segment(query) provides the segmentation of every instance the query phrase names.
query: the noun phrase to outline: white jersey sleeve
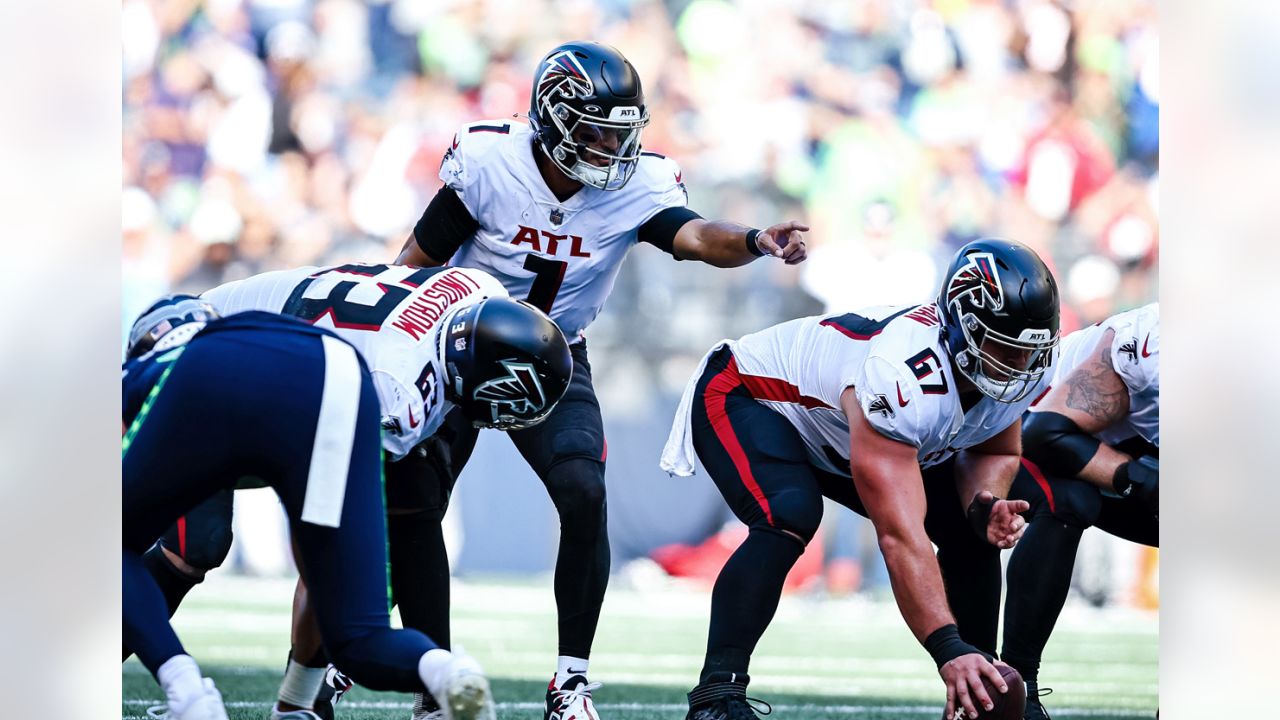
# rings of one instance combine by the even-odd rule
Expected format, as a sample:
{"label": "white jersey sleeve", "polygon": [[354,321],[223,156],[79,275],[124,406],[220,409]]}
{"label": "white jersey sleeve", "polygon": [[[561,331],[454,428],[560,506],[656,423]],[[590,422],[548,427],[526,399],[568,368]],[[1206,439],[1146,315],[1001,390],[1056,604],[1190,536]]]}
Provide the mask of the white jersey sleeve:
{"label": "white jersey sleeve", "polygon": [[1115,331],[1110,352],[1112,366],[1124,382],[1131,395],[1141,393],[1159,382],[1159,351],[1160,341],[1158,305],[1150,305],[1138,310],[1117,316],[1109,326]]}
{"label": "white jersey sleeve", "polygon": [[654,153],[644,152],[641,157],[634,175],[627,185],[635,183],[641,191],[636,193],[635,224],[637,228],[663,210],[674,207],[686,207],[689,202],[681,168],[673,159]]}
{"label": "white jersey sleeve", "polygon": [[907,374],[904,363],[893,363],[881,356],[870,356],[862,364],[856,377],[851,377],[864,417],[873,428],[886,437],[919,448],[925,445],[930,418],[925,418],[922,410],[927,404],[918,398],[918,383]]}
{"label": "white jersey sleeve", "polygon": [[471,215],[482,223],[497,211],[497,205],[504,201],[504,183],[510,182],[508,177],[493,177],[504,169],[504,160],[500,159],[512,128],[511,123],[468,123],[458,131],[440,163],[440,181],[456,192]]}

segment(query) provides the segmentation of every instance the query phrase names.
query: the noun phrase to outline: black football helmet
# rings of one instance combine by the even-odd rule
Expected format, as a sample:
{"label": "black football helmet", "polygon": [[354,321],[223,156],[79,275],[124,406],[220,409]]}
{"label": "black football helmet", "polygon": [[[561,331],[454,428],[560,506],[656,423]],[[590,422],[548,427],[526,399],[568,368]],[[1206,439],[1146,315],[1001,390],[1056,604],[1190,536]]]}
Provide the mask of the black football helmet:
{"label": "black football helmet", "polygon": [[450,400],[462,408],[463,413],[475,426],[512,430],[530,427],[544,420],[565,393],[572,375],[573,363],[567,341],[558,326],[542,312],[526,302],[494,297],[461,309],[450,318],[442,339],[444,346],[442,353],[448,374],[447,392]]}
{"label": "black football helmet", "polygon": [[141,314],[131,328],[126,349],[126,360],[137,358],[154,349],[161,338],[180,328],[180,332],[166,340],[166,345],[175,346],[182,344],[201,329],[208,321],[221,317],[211,304],[199,297],[186,294],[173,294],[161,298]]}
{"label": "black football helmet", "polygon": [[1013,241],[987,238],[968,243],[959,250],[945,274],[937,302],[942,320],[943,340],[957,370],[984,394],[998,401],[1008,403],[1020,401],[1035,387],[1050,364],[1059,338],[1059,293],[1055,280],[1044,262],[1029,247]]}
{"label": "black football helmet", "polygon": [[641,130],[650,122],[639,75],[625,57],[614,48],[594,42],[574,41],[557,46],[544,57],[535,75],[531,98],[529,121],[539,146],[552,162],[569,177],[584,184],[604,190],[615,190],[624,186],[636,169],[641,150]]}

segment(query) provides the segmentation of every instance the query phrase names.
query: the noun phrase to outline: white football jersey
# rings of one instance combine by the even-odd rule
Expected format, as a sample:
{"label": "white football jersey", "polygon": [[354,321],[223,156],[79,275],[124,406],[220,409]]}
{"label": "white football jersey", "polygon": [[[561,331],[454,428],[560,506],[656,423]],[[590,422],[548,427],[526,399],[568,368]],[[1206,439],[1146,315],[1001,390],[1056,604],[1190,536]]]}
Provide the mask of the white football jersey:
{"label": "white football jersey", "polygon": [[452,406],[443,392],[446,378],[439,342],[442,318],[488,297],[506,297],[506,292],[498,281],[482,272],[459,268],[418,268],[409,266],[352,264],[334,267],[309,267],[266,273],[215,287],[202,295],[224,315],[253,309],[292,315],[323,328],[330,329],[355,347],[369,367],[381,406],[384,449],[397,460],[436,431]]}
{"label": "white football jersey", "polygon": [[547,311],[571,342],[577,342],[601,309],[614,284],[624,257],[636,242],[639,227],[663,209],[688,204],[680,169],[674,161],[653,153],[643,153],[631,178],[622,189],[607,191],[585,186],[561,203],[548,188],[535,163],[532,131],[524,122],[505,120],[464,125],[443,157],[439,178],[456,192],[480,226],[473,238],[463,244],[448,262],[452,266],[482,269],[500,280],[512,297],[528,300]]}
{"label": "white football jersey", "polygon": [[[839,400],[846,387],[854,387],[865,419],[883,436],[917,447],[921,467],[938,464],[960,450],[980,444],[1012,425],[1048,385],[1047,373],[1023,401],[1004,404],[986,397],[964,412],[940,334],[935,304],[912,306],[877,306],[854,313],[816,316],[789,321],[728,343],[745,386],[753,398],[787,418],[802,436],[812,463],[826,471],[849,475],[850,427]],[[680,442],[674,427],[662,465],[670,472],[684,474],[675,443]],[[676,421],[689,422],[682,411]]]}
{"label": "white football jersey", "polygon": [[1137,436],[1159,447],[1159,407],[1160,403],[1159,352],[1160,341],[1159,304],[1153,303],[1143,307],[1115,315],[1099,323],[1069,334],[1062,340],[1059,359],[1054,366],[1054,385],[1059,384],[1077,367],[1093,356],[1107,330],[1115,330],[1109,353],[1112,365],[1129,392],[1129,414],[1124,420],[1096,434],[1099,440],[1112,444]]}

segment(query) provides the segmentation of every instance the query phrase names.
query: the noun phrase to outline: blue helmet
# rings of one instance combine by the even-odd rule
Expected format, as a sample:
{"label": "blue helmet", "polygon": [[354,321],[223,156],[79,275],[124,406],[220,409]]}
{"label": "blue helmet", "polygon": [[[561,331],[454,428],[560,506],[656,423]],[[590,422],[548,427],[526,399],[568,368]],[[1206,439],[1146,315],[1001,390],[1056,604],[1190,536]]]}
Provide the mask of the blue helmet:
{"label": "blue helmet", "polygon": [[159,340],[179,327],[183,327],[180,340],[171,344],[180,344],[202,329],[206,323],[221,316],[210,303],[196,296],[184,294],[174,294],[163,297],[142,313],[134,323],[130,331],[126,351],[126,360],[137,358],[154,349]]}

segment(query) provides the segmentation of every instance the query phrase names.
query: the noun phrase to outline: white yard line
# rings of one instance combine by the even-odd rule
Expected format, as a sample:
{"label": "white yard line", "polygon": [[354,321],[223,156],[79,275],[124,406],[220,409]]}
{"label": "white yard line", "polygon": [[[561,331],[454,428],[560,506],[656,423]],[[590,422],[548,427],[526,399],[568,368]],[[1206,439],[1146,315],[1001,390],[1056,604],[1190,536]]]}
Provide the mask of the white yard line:
{"label": "white yard line", "polygon": [[[856,716],[892,712],[936,716],[940,711],[940,705],[852,705],[774,704],[774,710],[782,713],[801,712],[811,715],[833,715]],[[1123,710],[1106,710],[1087,708],[1056,708],[1052,711],[1056,717],[1104,717],[1151,718],[1151,711]],[[689,707],[684,704],[640,703],[597,703],[596,707],[601,710],[618,710],[672,712],[686,711]],[[340,707],[354,709],[397,710],[412,709],[412,703],[383,701],[343,701]],[[495,704],[498,711],[541,710],[544,704],[531,702],[504,702]],[[268,709],[272,704],[267,702],[233,701],[224,703],[227,708]],[[159,704],[159,700],[124,699],[124,705],[146,707]],[[124,716],[121,720],[147,720],[144,715],[134,716]]]}

